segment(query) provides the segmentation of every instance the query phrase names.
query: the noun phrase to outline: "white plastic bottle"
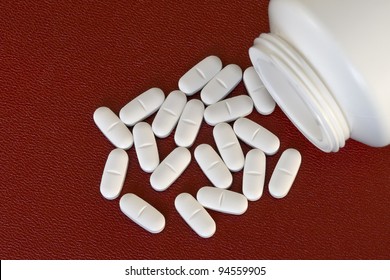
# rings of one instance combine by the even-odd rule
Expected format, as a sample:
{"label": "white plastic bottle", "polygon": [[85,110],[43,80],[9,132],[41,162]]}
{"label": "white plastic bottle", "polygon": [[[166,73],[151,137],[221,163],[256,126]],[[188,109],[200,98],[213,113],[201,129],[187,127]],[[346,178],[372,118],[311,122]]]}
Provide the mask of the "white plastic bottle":
{"label": "white plastic bottle", "polygon": [[345,145],[345,142],[349,137],[373,147],[382,147],[390,144],[390,0],[271,0],[269,5],[270,33],[261,35],[255,41],[249,52],[252,63],[266,87],[280,107],[297,127],[312,143],[325,152],[335,152]]}

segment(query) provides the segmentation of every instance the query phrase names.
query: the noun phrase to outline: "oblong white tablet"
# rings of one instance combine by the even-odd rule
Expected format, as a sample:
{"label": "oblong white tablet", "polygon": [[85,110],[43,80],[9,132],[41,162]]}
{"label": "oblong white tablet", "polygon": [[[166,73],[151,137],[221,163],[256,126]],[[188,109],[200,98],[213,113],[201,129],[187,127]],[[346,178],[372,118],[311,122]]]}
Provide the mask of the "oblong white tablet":
{"label": "oblong white tablet", "polygon": [[164,229],[165,225],[165,219],[163,215],[155,208],[141,198],[134,194],[129,193],[122,196],[119,203],[121,211],[130,219],[143,228],[148,231],[152,233],[159,233]]}
{"label": "oblong white tablet", "polygon": [[181,77],[178,83],[179,89],[183,92],[188,95],[192,95],[200,90],[222,69],[222,63],[220,59],[216,56],[208,56],[197,64],[187,72]]}
{"label": "oblong white tablet", "polygon": [[101,107],[96,109],[93,116],[94,121],[97,126],[106,137],[112,144],[118,148],[124,149],[126,150],[130,148],[133,144],[133,138],[132,134],[125,124],[120,120],[116,114],[106,107]]}
{"label": "oblong white tablet", "polygon": [[196,99],[192,99],[186,104],[184,109],[180,117],[175,133],[174,138],[176,145],[183,147],[188,147],[192,146],[197,136],[202,123],[204,110],[204,105],[201,101]]}
{"label": "oblong white tablet", "polygon": [[128,154],[122,149],[117,148],[111,151],[107,159],[102,176],[100,187],[100,191],[103,197],[109,200],[116,199],[119,195],[122,189],[125,179],[128,166],[128,160],[129,162]]}
{"label": "oblong white tablet", "polygon": [[224,122],[229,122],[248,115],[252,112],[253,108],[253,102],[251,98],[245,94],[238,96],[223,100],[209,106],[205,109],[204,114],[204,118],[207,124],[214,126],[219,123]]}
{"label": "oblong white tablet", "polygon": [[300,167],[302,159],[301,154],[295,149],[286,149],[282,154],[274,170],[269,183],[269,191],[271,195],[275,198],[282,198],[286,196],[290,190],[293,183]]}
{"label": "oblong white tablet", "polygon": [[161,162],[159,166],[155,169],[150,178],[150,182],[153,189],[157,191],[163,191],[173,184],[174,181],[182,174],[189,164],[191,160],[191,154],[187,148],[177,147]]}
{"label": "oblong white tablet", "polygon": [[225,189],[229,188],[231,185],[233,180],[232,175],[227,167],[215,150],[211,146],[207,144],[201,144],[195,149],[194,154],[196,160],[200,167],[203,172],[215,187]]}
{"label": "oblong white tablet", "polygon": [[254,103],[255,108],[260,114],[267,115],[271,114],[275,110],[276,104],[272,97],[267,90],[264,85],[253,66],[248,68],[244,71],[243,80],[246,88],[249,95],[252,99]]}
{"label": "oblong white tablet", "polygon": [[142,170],[149,173],[154,171],[157,166],[158,166],[159,162],[159,157],[158,150],[155,138],[151,127],[148,123],[144,122],[140,122],[135,125],[133,129],[134,143],[135,148],[139,164]]}
{"label": "oblong white tablet", "polygon": [[161,106],[154,119],[152,124],[152,128],[155,135],[160,138],[164,138],[168,137],[176,125],[185,106],[187,101],[186,95],[182,91],[176,90],[170,93],[167,97],[164,102]]}
{"label": "oblong white tablet", "polygon": [[209,214],[197,200],[194,197],[187,193],[181,193],[176,197],[175,202],[175,207],[179,214],[190,227],[200,236],[204,238],[209,238],[214,234],[216,230],[216,226],[215,222]]}
{"label": "oblong white tablet", "polygon": [[119,114],[120,118],[126,125],[131,126],[135,125],[136,123],[145,119],[154,113],[159,109],[165,98],[164,94],[162,90],[158,88],[151,88],[138,96],[127,104],[121,109]]}
{"label": "oblong white tablet", "polygon": [[200,94],[202,101],[207,105],[213,104],[223,99],[238,85],[242,78],[242,71],[239,66],[234,64],[230,64],[225,67],[217,74],[214,77],[202,90]]}
{"label": "oblong white tablet", "polygon": [[239,215],[245,213],[248,207],[248,201],[245,196],[239,193],[213,187],[202,187],[197,193],[197,198],[198,202],[206,208],[220,212],[228,214]]}
{"label": "oblong white tablet", "polygon": [[266,158],[264,152],[259,149],[251,149],[247,154],[245,159],[245,163],[243,175],[243,187],[242,185],[243,193],[249,201],[256,201],[262,197],[263,191],[265,178]]}
{"label": "oblong white tablet", "polygon": [[219,152],[222,158],[228,169],[234,172],[240,171],[244,166],[244,162],[245,160],[244,155],[238,140],[232,128],[229,124],[225,123],[219,123],[214,127],[213,132],[214,139],[216,143]]}
{"label": "oblong white tablet", "polygon": [[260,149],[267,155],[274,155],[278,150],[280,146],[280,142],[277,136],[276,136],[271,132],[253,121],[246,118],[241,118],[236,120],[233,126],[235,132],[239,139],[240,139],[251,147]]}

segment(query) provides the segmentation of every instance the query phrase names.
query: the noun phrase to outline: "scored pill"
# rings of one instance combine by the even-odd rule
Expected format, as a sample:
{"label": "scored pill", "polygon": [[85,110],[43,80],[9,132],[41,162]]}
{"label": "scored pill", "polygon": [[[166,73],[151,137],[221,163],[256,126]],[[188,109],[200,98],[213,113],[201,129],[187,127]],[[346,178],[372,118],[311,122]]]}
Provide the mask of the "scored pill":
{"label": "scored pill", "polygon": [[187,72],[181,77],[178,83],[179,89],[183,92],[188,95],[192,95],[200,90],[222,69],[222,63],[220,59],[216,56],[208,56],[197,64]]}
{"label": "scored pill", "polygon": [[175,207],[179,214],[190,227],[200,236],[204,238],[209,238],[214,234],[216,230],[216,226],[215,222],[209,214],[197,200],[194,197],[187,193],[181,193],[176,197],[175,202]]}
{"label": "scored pill", "polygon": [[206,208],[216,211],[228,214],[239,215],[245,213],[248,207],[248,201],[245,196],[239,193],[227,190],[215,188],[216,187],[202,187],[197,193],[197,199],[201,205],[202,205]]}
{"label": "scored pill", "polygon": [[284,151],[281,156],[274,170],[269,183],[269,191],[271,195],[275,198],[282,198],[286,196],[290,190],[293,183],[295,179],[301,164],[302,158],[300,153],[295,149],[290,148]]}
{"label": "scored pill", "polygon": [[251,149],[247,154],[245,159],[245,163],[243,175],[243,187],[242,185],[243,193],[249,201],[256,201],[262,197],[263,191],[265,178],[266,158],[264,152],[258,149]]}
{"label": "scored pill", "polygon": [[128,154],[122,149],[117,148],[111,151],[107,159],[102,176],[101,181],[100,187],[100,191],[103,197],[110,200],[116,199],[119,195],[122,189],[125,179],[129,161]]}
{"label": "scored pill", "polygon": [[149,173],[154,171],[154,169],[158,166],[159,162],[159,157],[158,150],[156,142],[152,129],[148,123],[144,122],[140,122],[135,125],[133,129],[134,143],[135,148],[137,156],[140,166],[142,170]]}
{"label": "scored pill", "polygon": [[240,171],[244,166],[244,159],[245,161],[244,155],[238,140],[232,128],[229,124],[225,123],[220,123],[215,126],[213,130],[213,135],[219,152],[224,162],[229,169],[234,172]]}
{"label": "scored pill", "polygon": [[201,144],[195,149],[194,154],[196,160],[198,164],[203,172],[215,187],[225,189],[229,188],[231,185],[233,180],[232,175],[227,167],[215,150],[211,146],[207,144]]}
{"label": "scored pill", "polygon": [[126,105],[121,109],[119,114],[120,118],[126,125],[131,126],[135,125],[136,123],[145,119],[154,113],[159,109],[165,98],[164,94],[162,90],[158,88],[151,88],[138,96],[132,100]]}
{"label": "scored pill", "polygon": [[217,74],[215,76],[202,90],[200,95],[203,102],[207,105],[213,104],[223,99],[238,85],[242,78],[242,71],[239,66],[234,64],[230,64],[225,67]]}
{"label": "scored pill", "polygon": [[161,106],[154,119],[152,124],[152,128],[155,135],[160,138],[164,138],[168,137],[176,125],[185,106],[187,101],[186,95],[182,91],[176,90],[170,93],[167,97],[164,102]]}
{"label": "scored pill", "polygon": [[253,121],[246,118],[241,118],[236,120],[233,126],[235,132],[239,139],[240,139],[251,147],[260,149],[267,155],[274,155],[278,150],[280,146],[280,142],[277,136],[276,136],[271,132]]}
{"label": "scored pill", "polygon": [[177,147],[161,162],[159,166],[155,169],[150,178],[150,182],[153,189],[157,191],[163,191],[173,184],[174,181],[182,174],[189,164],[191,160],[191,154],[187,148]]}
{"label": "scored pill", "polygon": [[137,224],[146,230],[152,233],[158,233],[162,231],[165,227],[165,219],[163,215],[155,208],[141,198],[134,194],[129,193],[122,196],[120,200],[120,208],[123,213],[130,219]]}
{"label": "scored pill", "polygon": [[252,99],[254,103],[255,108],[260,114],[267,115],[271,114],[274,111],[276,104],[272,97],[267,90],[264,85],[257,73],[254,67],[249,67],[244,71],[243,80],[246,88],[249,95]]}
{"label": "scored pill", "polygon": [[125,124],[120,120],[116,114],[106,107],[101,107],[96,109],[93,115],[94,122],[101,131],[105,136],[115,147],[127,150],[133,145],[133,138],[132,134]]}
{"label": "scored pill", "polygon": [[224,122],[229,122],[248,115],[252,112],[253,108],[253,102],[251,98],[245,94],[238,96],[223,100],[209,106],[205,109],[204,114],[204,118],[207,124],[214,126],[219,123]]}
{"label": "scored pill", "polygon": [[196,99],[191,99],[186,105],[181,115],[175,132],[174,139],[177,146],[184,147],[188,147],[192,146],[199,132],[202,123],[204,110],[204,105],[201,101]]}

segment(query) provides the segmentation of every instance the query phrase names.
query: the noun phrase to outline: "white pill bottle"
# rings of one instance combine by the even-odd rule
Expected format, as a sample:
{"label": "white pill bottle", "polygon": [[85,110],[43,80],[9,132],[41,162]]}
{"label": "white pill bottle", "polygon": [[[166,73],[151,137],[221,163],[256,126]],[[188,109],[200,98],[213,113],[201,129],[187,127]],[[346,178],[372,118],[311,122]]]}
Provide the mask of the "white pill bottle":
{"label": "white pill bottle", "polygon": [[249,50],[250,59],[260,77],[268,90],[280,107],[297,127],[312,143],[325,152],[336,152],[345,145],[345,142],[349,137],[373,147],[382,147],[390,144],[390,0],[271,0],[269,5],[270,33],[260,35]]}

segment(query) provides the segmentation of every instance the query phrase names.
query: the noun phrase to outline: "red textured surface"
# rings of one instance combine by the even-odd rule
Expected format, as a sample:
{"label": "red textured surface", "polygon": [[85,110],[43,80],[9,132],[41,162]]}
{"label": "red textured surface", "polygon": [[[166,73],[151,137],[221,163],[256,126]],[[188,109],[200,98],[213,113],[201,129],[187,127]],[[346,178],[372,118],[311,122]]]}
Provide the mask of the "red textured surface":
{"label": "red textured surface", "polygon": [[[65,1],[53,3],[46,1],[1,1],[0,6],[0,134],[1,181],[0,200],[0,259],[7,259],[204,259],[299,259],[390,258],[390,147],[375,150],[350,140],[338,154],[327,154],[320,152],[305,140],[278,109],[270,116],[265,117],[253,112],[250,117],[271,130],[281,138],[281,152],[267,159],[267,182],[282,150],[293,146],[302,152],[303,162],[299,175],[289,195],[283,200],[272,199],[266,188],[260,201],[249,203],[249,209],[242,217],[210,212],[217,224],[217,233],[210,239],[201,239],[185,225],[173,206],[175,196],[184,191],[194,195],[201,186],[209,184],[194,160],[176,183],[163,193],[154,192],[149,185],[149,177],[140,170],[133,147],[129,152],[130,158],[129,169],[123,192],[134,192],[159,209],[166,216],[167,226],[161,234],[149,234],[126,218],[119,210],[118,201],[105,201],[99,193],[100,179],[107,155],[113,147],[94,125],[92,115],[97,106],[108,106],[116,112],[135,96],[153,86],[161,87],[166,94],[177,88],[177,80],[196,62],[211,54],[220,56],[224,64],[236,63],[243,68],[250,66],[247,50],[256,36],[268,30],[267,9],[268,1],[110,1],[106,3],[87,1]],[[164,158],[175,146],[172,134],[168,139],[158,140],[160,157]],[[195,145],[206,142],[214,145],[211,128],[204,123]],[[241,191],[242,172],[235,174],[232,190]],[[232,94],[246,93],[242,83]]]}

